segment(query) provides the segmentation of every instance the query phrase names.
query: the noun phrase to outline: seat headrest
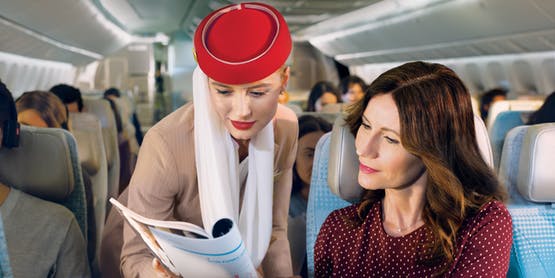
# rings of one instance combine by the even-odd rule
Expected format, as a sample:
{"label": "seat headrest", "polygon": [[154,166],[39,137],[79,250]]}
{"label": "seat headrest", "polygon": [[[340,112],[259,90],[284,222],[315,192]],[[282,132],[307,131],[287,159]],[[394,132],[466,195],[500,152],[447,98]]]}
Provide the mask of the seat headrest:
{"label": "seat headrest", "polygon": [[23,191],[43,199],[54,201],[62,201],[72,192],[75,184],[71,154],[68,140],[75,140],[71,134],[65,130],[53,128],[38,128],[27,126],[22,126],[20,134],[20,144],[18,148],[6,149],[8,148],[0,148],[0,176],[5,184]]}
{"label": "seat headrest", "polygon": [[555,123],[549,123],[547,124],[532,125],[528,128],[524,136],[522,148],[520,155],[519,168],[517,182],[518,190],[522,196],[528,200],[536,202],[555,202],[555,172],[553,168],[555,164]]}
{"label": "seat headrest", "polygon": [[301,112],[303,113],[296,115],[299,117],[306,115],[310,115],[315,117],[319,117],[324,119],[330,123],[334,123],[336,119],[336,118],[343,117],[343,114],[341,113],[335,113],[315,112]]}
{"label": "seat headrest", "polygon": [[328,182],[331,192],[345,200],[352,202],[358,201],[363,188],[359,186],[358,181],[359,162],[355,147],[355,138],[346,124],[342,116],[338,116],[334,122],[330,140],[330,154],[328,166]]}
{"label": "seat headrest", "polygon": [[[346,124],[342,115],[335,120],[331,134],[330,147],[330,155],[328,167],[328,184],[332,192],[343,199],[350,202],[354,202],[359,200],[362,189],[358,183],[358,176],[359,162],[355,147],[355,139],[349,128]],[[486,127],[480,117],[474,115],[477,144],[484,160],[493,169],[493,155]]]}
{"label": "seat headrest", "polygon": [[94,114],[87,113],[70,113],[71,130],[77,142],[79,158],[83,170],[92,176],[98,172],[105,157],[101,154],[104,152],[104,145],[102,139],[100,123]]}
{"label": "seat headrest", "polygon": [[116,126],[115,117],[108,101],[103,99],[84,99],[84,104],[86,111],[95,115],[100,122],[102,130],[105,146],[106,159],[107,159],[109,169],[114,163],[116,159],[114,152],[117,151],[117,130]]}
{"label": "seat headrest", "polygon": [[501,101],[497,101],[492,104],[489,110],[487,119],[487,127],[490,128],[493,124],[498,114],[504,111],[535,111],[543,104],[543,100],[503,100]]}
{"label": "seat headrest", "polygon": [[482,157],[488,166],[493,169],[494,167],[493,153],[491,144],[487,129],[482,119],[478,115],[474,114],[474,118],[476,138],[477,143],[481,153]]}

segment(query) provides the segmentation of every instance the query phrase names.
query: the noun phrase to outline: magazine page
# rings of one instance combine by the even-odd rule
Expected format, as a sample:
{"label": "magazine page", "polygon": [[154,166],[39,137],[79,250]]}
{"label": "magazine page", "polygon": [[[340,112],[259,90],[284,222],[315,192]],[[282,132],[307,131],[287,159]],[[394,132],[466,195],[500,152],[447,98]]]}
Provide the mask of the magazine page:
{"label": "magazine page", "polygon": [[170,257],[178,272],[185,277],[257,277],[257,274],[244,243],[241,238],[240,233],[233,221],[227,219],[223,219],[218,222],[225,222],[229,223],[229,230],[223,235],[217,238],[209,239],[191,238],[154,228],[150,230],[155,236],[161,247]]}
{"label": "magazine page", "polygon": [[248,252],[235,223],[229,219],[221,219],[214,226],[212,234],[208,234],[200,227],[187,222],[153,220],[139,215],[130,210],[114,199],[109,199],[132,227],[136,231],[158,259],[171,271],[184,277],[257,277],[257,273],[253,265]]}

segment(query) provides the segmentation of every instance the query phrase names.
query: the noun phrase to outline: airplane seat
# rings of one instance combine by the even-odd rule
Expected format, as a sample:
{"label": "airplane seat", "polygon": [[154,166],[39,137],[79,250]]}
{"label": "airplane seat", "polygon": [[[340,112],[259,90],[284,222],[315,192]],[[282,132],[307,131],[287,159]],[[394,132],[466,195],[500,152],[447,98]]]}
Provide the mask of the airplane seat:
{"label": "airplane seat", "polygon": [[[3,221],[0,221],[0,278],[5,277],[13,277],[13,274],[11,268],[8,249],[5,235],[3,225]],[[1,220],[1,216],[0,214],[0,218]]]}
{"label": "airplane seat", "polygon": [[344,109],[345,104],[343,103],[335,103],[331,104],[328,104],[323,106],[321,111],[319,112],[328,113],[340,113],[345,110]]}
{"label": "airplane seat", "polygon": [[[87,216],[85,190],[79,161],[77,144],[72,134],[65,130],[52,128],[39,128],[21,125],[19,147],[10,149],[0,147],[0,175],[5,183],[24,192],[45,200],[61,204],[67,208],[74,214],[83,234],[83,238],[87,240]],[[23,168],[26,173],[21,173]]]}
{"label": "airplane seat", "polygon": [[490,168],[494,169],[494,164],[492,146],[491,147],[490,139],[488,135],[488,131],[482,119],[478,115],[474,114],[474,119],[476,138],[479,149],[483,159]]}
{"label": "airplane seat", "polygon": [[513,244],[511,250],[511,259],[509,268],[508,277],[551,277],[555,271],[555,225],[555,190],[553,190],[555,182],[555,172],[553,168],[555,161],[555,123],[548,123],[519,128],[510,132],[512,136],[522,139],[516,144],[521,143],[520,153],[515,153],[514,165],[510,168],[517,168],[516,184],[509,184],[517,190],[510,193],[517,193],[522,197],[519,203],[513,201],[507,206],[513,220]]}
{"label": "airplane seat", "polygon": [[72,132],[75,137],[77,142],[80,161],[83,171],[87,173],[91,182],[95,224],[94,253],[98,258],[98,251],[100,247],[100,241],[107,213],[106,208],[108,185],[107,162],[105,154],[104,145],[100,123],[96,116],[90,113],[70,113],[70,117],[72,126]]}
{"label": "airplane seat", "polygon": [[471,103],[473,111],[476,115],[481,116],[479,101],[477,96],[475,95],[471,95]]}
{"label": "airplane seat", "polygon": [[[363,191],[358,182],[358,173],[359,163],[355,148],[355,138],[342,117],[337,117],[333,125],[332,131],[324,135],[318,142],[316,146],[307,210],[307,236],[306,240],[307,248],[307,264],[309,277],[313,277],[314,271],[314,246],[319,230],[325,219],[332,211],[349,205],[358,202]],[[486,128],[480,117],[474,114],[477,143],[484,161],[493,169],[493,160],[491,147]]]}
{"label": "airplane seat", "polygon": [[313,278],[314,274],[314,245],[321,226],[330,212],[349,205],[350,203],[333,194],[330,190],[327,183],[328,171],[328,163],[330,155],[330,143],[331,133],[325,133],[319,140],[315,148],[315,153],[312,172],[311,183],[307,207],[306,220],[306,245],[308,276]]}
{"label": "airplane seat", "polygon": [[336,113],[318,112],[302,112],[301,114],[297,114],[298,117],[305,115],[311,115],[313,116],[322,118],[329,122],[331,124],[333,124],[338,117],[344,114],[340,113]]}
{"label": "airplane seat", "polygon": [[117,129],[114,116],[108,101],[101,99],[89,99],[85,98],[83,101],[86,112],[93,113],[99,120],[101,125],[107,163],[108,183],[108,187],[106,205],[106,211],[108,211],[111,206],[108,200],[112,197],[117,198],[119,189],[120,163],[118,144],[118,138]]}
{"label": "airplane seat", "polygon": [[300,105],[291,103],[288,103],[284,105],[286,106],[292,110],[297,116],[300,116],[303,112],[303,110]]}
{"label": "airplane seat", "polygon": [[512,128],[523,125],[525,124],[523,118],[522,118],[526,111],[503,111],[498,114],[489,130],[489,138],[490,138],[493,151],[493,157],[494,161],[495,169],[499,169],[499,165],[503,148],[504,141],[507,134]]}
{"label": "airplane seat", "polygon": [[527,100],[518,99],[514,100],[507,100],[497,101],[492,104],[489,110],[487,119],[486,120],[486,125],[488,129],[490,129],[499,113],[506,111],[535,111],[543,104],[543,100]]}
{"label": "airplane seat", "polygon": [[518,192],[516,185],[517,184],[518,170],[521,151],[524,136],[527,130],[531,126],[523,126],[525,125],[512,128],[505,137],[498,169],[498,177],[501,182],[507,189],[509,200],[509,204],[526,204],[527,202]]}

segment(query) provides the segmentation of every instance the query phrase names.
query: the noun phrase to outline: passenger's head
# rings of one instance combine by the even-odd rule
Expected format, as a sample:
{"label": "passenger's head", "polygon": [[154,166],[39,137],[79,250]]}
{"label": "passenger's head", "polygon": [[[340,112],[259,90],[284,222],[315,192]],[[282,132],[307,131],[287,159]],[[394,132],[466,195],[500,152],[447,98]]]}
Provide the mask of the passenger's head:
{"label": "passenger's head", "polygon": [[31,91],[23,94],[16,100],[17,114],[17,118],[19,123],[26,125],[38,127],[63,128],[67,130],[68,128],[68,111],[59,98],[51,92],[39,91]]}
{"label": "passenger's head", "polygon": [[507,91],[503,89],[499,88],[495,88],[488,91],[483,94],[481,98],[480,109],[481,116],[484,120],[487,119],[487,116],[490,108],[493,103],[497,101],[505,100],[507,95]]}
{"label": "passenger's head", "polygon": [[310,115],[305,115],[298,118],[299,125],[298,144],[297,153],[295,161],[295,165],[293,171],[293,184],[292,193],[294,194],[300,191],[304,186],[308,187],[310,184],[314,155],[315,147],[319,139],[326,133],[332,130],[332,125],[324,119]]}
{"label": "passenger's head", "polygon": [[355,103],[363,98],[365,93],[366,83],[360,77],[353,75],[343,78],[340,83],[340,87],[342,95],[342,99],[344,103],[351,104]]}
{"label": "passenger's head", "polygon": [[[220,120],[235,139],[247,140],[264,128],[276,114],[279,94],[284,91],[289,77],[289,69],[285,64],[292,47],[291,37],[283,16],[274,8],[266,4],[258,3],[243,3],[229,5],[213,12],[203,19],[196,30],[194,38],[195,53],[200,69],[208,78],[208,95]],[[195,96],[195,110],[199,103]],[[200,74],[193,77],[199,79],[204,77]]]}
{"label": "passenger's head", "polygon": [[544,102],[540,108],[532,114],[531,114],[527,124],[530,125],[545,123],[551,123],[555,122],[555,92],[552,92],[544,101]]}
{"label": "passenger's head", "polygon": [[83,108],[83,102],[80,90],[72,86],[65,84],[60,84],[53,87],[48,91],[53,93],[61,99],[63,103],[67,106],[70,112],[82,112]]}
{"label": "passenger's head", "polygon": [[504,196],[495,176],[481,156],[476,140],[473,113],[469,94],[464,84],[452,70],[442,65],[419,62],[411,62],[389,70],[381,75],[370,84],[363,100],[351,107],[347,120],[352,132],[356,135],[356,147],[361,167],[359,174],[359,183],[366,189],[358,213],[362,217],[368,213],[369,205],[383,198],[388,190],[392,192],[422,186],[425,199],[423,215],[426,223],[431,226],[436,238],[433,257],[452,261],[457,231],[465,217],[475,214],[483,204],[493,199],[501,200]]}
{"label": "passenger's head", "polygon": [[2,81],[0,81],[0,147],[12,148],[19,146],[19,125],[17,122],[17,113],[14,101],[11,93]]}
{"label": "passenger's head", "polygon": [[338,91],[334,85],[329,82],[325,81],[320,81],[315,84],[312,88],[309,95],[307,105],[307,111],[312,112],[320,112],[325,105],[338,103],[342,102],[341,95]]}
{"label": "passenger's head", "polygon": [[108,89],[103,93],[104,98],[119,98],[121,95],[120,91],[116,88],[114,87],[112,87]]}

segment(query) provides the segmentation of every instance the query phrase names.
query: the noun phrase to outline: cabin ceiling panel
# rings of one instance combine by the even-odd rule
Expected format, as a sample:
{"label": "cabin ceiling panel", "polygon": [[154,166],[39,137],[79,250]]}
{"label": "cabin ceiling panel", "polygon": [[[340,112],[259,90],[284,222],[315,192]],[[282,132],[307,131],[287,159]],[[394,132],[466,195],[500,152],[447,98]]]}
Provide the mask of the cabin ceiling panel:
{"label": "cabin ceiling panel", "polygon": [[38,59],[51,60],[77,64],[85,64],[94,60],[93,58],[74,52],[63,49],[55,46],[50,43],[40,40],[33,36],[25,33],[18,29],[14,28],[10,25],[7,25],[0,21],[0,41],[2,42],[0,45],[0,51]]}
{"label": "cabin ceiling panel", "polygon": [[[553,50],[552,32],[555,28],[554,12],[555,8],[555,1],[538,1],[539,5],[530,5],[529,1],[515,0],[468,0],[466,1],[447,1],[436,5],[428,9],[422,9],[412,14],[408,13],[382,22],[372,23],[338,32],[315,37],[309,41],[321,51],[350,66],[362,64],[371,61],[383,61],[376,56],[386,56],[395,59],[387,62],[399,61],[406,56],[399,54],[411,52],[420,59],[436,59],[483,55],[546,51]],[[459,45],[467,46],[464,51],[453,51],[448,49]],[[369,59],[361,59],[364,57],[372,57]],[[427,51],[433,49],[439,51]]]}
{"label": "cabin ceiling panel", "polygon": [[79,48],[102,55],[106,55],[111,53],[124,46],[128,42],[122,34],[114,31],[96,8],[94,8],[91,2],[87,0],[58,0],[54,1],[16,0],[12,1],[0,1],[0,17],[17,24],[26,29],[68,46]]}

